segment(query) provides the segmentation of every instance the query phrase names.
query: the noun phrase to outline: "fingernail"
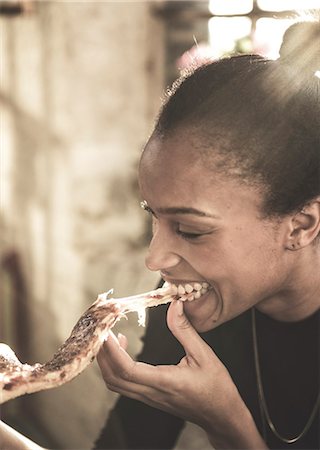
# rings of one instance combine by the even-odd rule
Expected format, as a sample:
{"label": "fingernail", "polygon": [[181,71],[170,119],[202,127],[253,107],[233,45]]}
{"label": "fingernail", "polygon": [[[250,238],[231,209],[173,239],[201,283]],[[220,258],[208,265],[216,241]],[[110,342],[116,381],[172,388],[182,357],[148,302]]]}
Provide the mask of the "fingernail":
{"label": "fingernail", "polygon": [[180,300],[176,300],[177,306],[177,312],[179,316],[183,316],[184,315],[183,306],[183,302]]}

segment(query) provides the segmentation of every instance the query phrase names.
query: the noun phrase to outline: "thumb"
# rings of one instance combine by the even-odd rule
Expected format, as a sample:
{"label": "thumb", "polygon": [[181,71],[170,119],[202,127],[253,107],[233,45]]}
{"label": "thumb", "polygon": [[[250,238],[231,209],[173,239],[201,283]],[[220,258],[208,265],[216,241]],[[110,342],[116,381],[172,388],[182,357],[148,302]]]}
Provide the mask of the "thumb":
{"label": "thumb", "polygon": [[208,352],[212,353],[211,349],[193,327],[184,312],[182,300],[175,300],[170,305],[167,315],[167,323],[169,328],[172,333],[185,349],[186,354],[192,357],[196,360],[203,358],[207,358]]}
{"label": "thumb", "polygon": [[125,350],[126,351],[128,347],[128,340],[126,336],[121,333],[118,333],[117,337],[121,348]]}

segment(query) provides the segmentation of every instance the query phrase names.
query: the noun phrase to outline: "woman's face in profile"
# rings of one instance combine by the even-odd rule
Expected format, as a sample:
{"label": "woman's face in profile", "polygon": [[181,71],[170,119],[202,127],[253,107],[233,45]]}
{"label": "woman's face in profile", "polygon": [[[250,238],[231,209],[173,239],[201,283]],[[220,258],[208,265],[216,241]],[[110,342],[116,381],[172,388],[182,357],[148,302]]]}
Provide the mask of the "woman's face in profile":
{"label": "woman's face in profile", "polygon": [[288,275],[288,269],[285,263],[285,252],[283,244],[284,224],[261,218],[260,204],[262,195],[255,189],[239,182],[239,178],[232,179],[218,175],[196,156],[195,144],[190,136],[177,134],[165,140],[154,138],[148,143],[141,161],[139,178],[142,196],[153,216],[153,236],[146,259],[147,266],[150,270],[159,271],[164,280],[177,286],[205,282],[209,284],[209,291],[200,297],[190,301],[186,300],[183,307],[194,327],[199,331],[206,331],[236,316],[253,305],[281,296],[281,292]]}

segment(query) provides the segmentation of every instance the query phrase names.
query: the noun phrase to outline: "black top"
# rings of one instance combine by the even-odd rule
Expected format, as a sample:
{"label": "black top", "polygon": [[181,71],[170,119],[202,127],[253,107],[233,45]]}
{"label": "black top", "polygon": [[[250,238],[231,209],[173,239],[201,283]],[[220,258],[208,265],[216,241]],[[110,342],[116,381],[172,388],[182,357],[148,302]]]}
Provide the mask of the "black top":
{"label": "black top", "polygon": [[[299,434],[304,427],[310,415],[319,391],[319,327],[320,317],[319,312],[304,321],[293,323],[278,322],[256,311],[256,326],[263,386],[271,418],[277,430],[282,436],[291,438]],[[184,424],[183,420],[131,399],[120,397],[110,415],[107,423],[95,445],[95,449],[173,449]],[[254,361],[251,310],[211,331],[201,335],[212,348],[228,369],[241,395],[252,414],[259,430],[262,434],[262,425],[258,397]],[[148,324],[144,340],[144,347],[138,360],[154,364],[176,364],[184,354],[183,349],[167,328],[166,323],[166,305],[150,309]],[[296,443],[288,444],[278,440],[268,428],[265,440],[270,449],[320,449],[319,416],[319,409],[315,420],[306,435]]]}

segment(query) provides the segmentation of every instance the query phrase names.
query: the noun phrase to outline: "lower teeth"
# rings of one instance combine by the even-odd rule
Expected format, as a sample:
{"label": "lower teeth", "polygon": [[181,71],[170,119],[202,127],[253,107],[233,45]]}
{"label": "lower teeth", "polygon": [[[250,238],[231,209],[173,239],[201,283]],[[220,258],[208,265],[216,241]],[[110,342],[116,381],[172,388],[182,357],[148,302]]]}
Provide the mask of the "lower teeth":
{"label": "lower teeth", "polygon": [[194,291],[194,293],[190,294],[181,295],[178,299],[182,301],[192,301],[196,299],[198,299],[203,295],[208,292],[208,289],[204,288],[202,288],[201,291]]}

